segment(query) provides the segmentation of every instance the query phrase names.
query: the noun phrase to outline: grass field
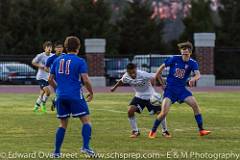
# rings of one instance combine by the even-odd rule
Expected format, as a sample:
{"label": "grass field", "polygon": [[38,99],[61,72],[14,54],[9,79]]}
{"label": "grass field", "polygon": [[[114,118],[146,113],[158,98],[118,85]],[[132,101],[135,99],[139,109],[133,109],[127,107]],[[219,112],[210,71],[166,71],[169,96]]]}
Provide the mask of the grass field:
{"label": "grass field", "polygon": [[[205,127],[213,131],[212,134],[206,137],[199,137],[197,131],[195,121],[191,109],[185,105],[174,104],[171,109],[168,119],[168,126],[170,131],[173,135],[173,139],[165,139],[159,135],[157,139],[148,139],[147,134],[153,123],[154,116],[149,116],[146,110],[142,115],[138,116],[138,124],[141,130],[141,136],[137,139],[129,139],[130,129],[126,113],[128,103],[132,96],[131,94],[96,94],[94,101],[90,103],[91,116],[93,128],[92,143],[92,147],[99,153],[136,153],[140,154],[149,153],[157,153],[162,155],[161,159],[167,159],[167,153],[172,154],[180,154],[186,152],[196,152],[221,153],[232,152],[240,154],[240,124],[239,107],[240,102],[239,93],[234,93],[195,93],[201,107],[204,118]],[[43,115],[33,113],[32,108],[37,95],[33,94],[0,94],[0,149],[0,159],[4,159],[4,154],[9,152],[26,153],[42,152],[49,153],[53,152],[53,147],[55,132],[58,122],[53,111]],[[65,153],[78,153],[82,143],[81,136],[81,126],[78,119],[71,119],[66,135],[62,150]],[[79,157],[85,158],[80,153]],[[180,157],[174,159],[181,159]]]}

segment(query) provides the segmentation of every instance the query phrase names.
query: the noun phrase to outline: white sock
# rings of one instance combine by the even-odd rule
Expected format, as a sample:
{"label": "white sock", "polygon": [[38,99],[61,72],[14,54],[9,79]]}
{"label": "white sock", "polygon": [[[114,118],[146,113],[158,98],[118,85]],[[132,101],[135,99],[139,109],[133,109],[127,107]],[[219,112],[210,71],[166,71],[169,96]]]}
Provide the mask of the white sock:
{"label": "white sock", "polygon": [[43,95],[42,102],[45,103],[47,102],[45,101],[47,101],[49,96]]}
{"label": "white sock", "polygon": [[133,117],[130,117],[128,118],[132,129],[134,131],[139,131],[137,125],[136,119],[134,115]]}
{"label": "white sock", "polygon": [[161,123],[162,131],[163,132],[167,131],[168,130],[167,127],[167,123],[166,118],[164,118]]}
{"label": "white sock", "polygon": [[42,101],[42,100],[41,96],[39,96],[36,102],[36,104],[40,106],[40,105]]}

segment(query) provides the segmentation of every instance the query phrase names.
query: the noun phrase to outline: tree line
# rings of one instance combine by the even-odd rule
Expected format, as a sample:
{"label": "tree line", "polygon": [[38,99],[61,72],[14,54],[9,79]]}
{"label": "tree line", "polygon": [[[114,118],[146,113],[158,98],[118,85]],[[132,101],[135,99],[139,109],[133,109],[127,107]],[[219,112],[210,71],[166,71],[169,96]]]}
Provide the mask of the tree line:
{"label": "tree line", "polygon": [[[47,40],[56,41],[58,40],[63,41],[67,35],[75,35],[81,38],[82,44],[85,38],[106,38],[107,42],[107,46],[106,55],[132,55],[138,53],[177,53],[176,44],[180,41],[193,40],[193,32],[215,32],[217,37],[216,42],[216,48],[223,48],[229,47],[234,48],[239,48],[240,44],[240,0],[221,0],[222,5],[217,12],[213,12],[210,7],[210,0],[191,0],[192,5],[191,14],[182,20],[185,26],[185,30],[179,38],[180,39],[167,43],[163,41],[163,36],[164,20],[157,20],[149,19],[152,13],[148,1],[133,0],[133,3],[127,3],[119,19],[112,21],[112,11],[111,4],[109,0],[14,0],[2,0],[0,3],[0,55],[33,55],[42,51],[42,43]],[[239,49],[237,53],[231,52],[223,52],[215,53],[215,73],[218,78],[240,78],[240,74],[236,64],[238,63]],[[84,45],[82,45],[81,52],[84,53]]]}
{"label": "tree line", "polygon": [[[190,15],[183,20],[185,27],[185,31],[179,39],[166,45],[162,38],[164,24],[164,20],[154,20],[150,19],[152,12],[148,3],[144,4],[138,0],[134,0],[133,3],[127,4],[120,18],[114,24],[111,20],[112,11],[110,1],[98,0],[99,1],[85,0],[7,0],[5,1],[0,1],[0,54],[20,54],[18,55],[34,54],[41,51],[41,44],[46,40],[54,41],[59,40],[63,41],[66,36],[71,35],[75,35],[81,38],[82,42],[86,38],[106,38],[107,42],[107,55],[125,54],[127,55],[136,53],[157,52],[170,52],[174,51],[177,42],[183,40],[192,40],[193,32],[216,32],[217,36],[216,47],[238,47],[240,42],[239,28],[240,18],[240,1],[236,0],[221,0],[222,6],[216,16],[211,10],[209,5],[210,1],[202,0],[192,0],[192,9]],[[84,48],[80,51],[84,53]]]}

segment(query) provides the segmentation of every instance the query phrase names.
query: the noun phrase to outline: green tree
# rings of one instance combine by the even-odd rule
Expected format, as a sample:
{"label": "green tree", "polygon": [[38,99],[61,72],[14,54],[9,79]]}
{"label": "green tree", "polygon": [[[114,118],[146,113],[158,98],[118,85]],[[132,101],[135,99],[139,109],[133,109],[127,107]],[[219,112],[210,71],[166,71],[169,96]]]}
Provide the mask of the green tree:
{"label": "green tree", "polygon": [[183,22],[186,28],[182,35],[181,34],[180,40],[184,40],[184,41],[188,40],[193,41],[193,34],[197,32],[214,32],[215,26],[212,17],[212,12],[210,6],[210,0],[192,0],[191,3],[192,7],[189,16],[183,19]]}
{"label": "green tree", "polygon": [[140,1],[136,0],[132,3],[129,3],[129,6],[127,7],[123,13],[123,17],[117,23],[119,27],[120,42],[119,51],[122,54],[146,53],[153,52],[160,52],[165,50],[164,45],[162,41],[162,31],[163,25],[161,22],[157,22],[151,19],[150,18],[150,17],[152,13],[149,6],[148,6],[146,1],[141,3]]}
{"label": "green tree", "polygon": [[67,18],[68,34],[72,34],[77,35],[83,40],[86,38],[106,38],[107,42],[107,54],[109,54],[113,52],[116,52],[117,44],[117,35],[113,33],[115,29],[114,26],[110,23],[111,15],[111,11],[110,4],[101,0],[96,1],[96,2],[88,0],[81,0],[83,1],[77,0],[71,0],[70,3],[70,7]]}
{"label": "green tree", "polygon": [[239,47],[240,43],[240,34],[239,36],[240,30],[240,1],[238,0],[230,0],[232,1],[226,0],[221,0],[221,5],[222,3],[223,7],[222,9],[221,7],[219,12],[221,19],[221,23],[220,27],[217,28],[217,46],[222,47]]}
{"label": "green tree", "polygon": [[7,49],[7,43],[5,43],[11,39],[10,34],[6,25],[8,22],[8,21],[10,14],[10,6],[11,0],[7,0],[9,1],[0,1],[0,38],[1,36],[0,41],[0,54],[3,54]]}
{"label": "green tree", "polygon": [[[60,25],[56,25],[59,18],[55,15],[59,12],[56,7],[56,1],[42,0],[10,0],[7,5],[10,9],[7,15],[9,16],[3,18],[6,22],[2,25],[5,29],[3,34],[5,38],[3,41],[5,47],[3,51],[6,54],[36,54],[42,50],[41,45],[45,40],[50,40],[55,39],[57,35],[56,32],[61,33],[58,29],[61,29]],[[5,16],[2,13],[1,16]]]}

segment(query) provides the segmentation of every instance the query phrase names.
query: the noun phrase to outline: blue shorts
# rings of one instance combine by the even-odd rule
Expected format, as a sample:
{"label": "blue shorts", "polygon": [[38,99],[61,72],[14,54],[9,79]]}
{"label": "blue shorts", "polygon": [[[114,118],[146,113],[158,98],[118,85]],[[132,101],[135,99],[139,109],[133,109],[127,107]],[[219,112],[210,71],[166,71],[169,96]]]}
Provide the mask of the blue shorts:
{"label": "blue shorts", "polygon": [[85,100],[86,99],[69,99],[57,98],[56,102],[57,116],[60,119],[62,119],[70,117],[72,114],[72,117],[82,117],[88,115],[89,115],[89,111],[88,106]]}
{"label": "blue shorts", "polygon": [[190,96],[192,96],[192,94],[187,88],[183,86],[184,87],[179,87],[173,86],[175,87],[171,86],[167,86],[164,91],[164,98],[166,98],[166,97],[170,99],[172,103],[178,102],[179,103],[183,103],[186,98]]}
{"label": "blue shorts", "polygon": [[42,80],[37,80],[40,87],[42,89],[47,86],[49,86],[49,85],[48,81],[41,79]]}

